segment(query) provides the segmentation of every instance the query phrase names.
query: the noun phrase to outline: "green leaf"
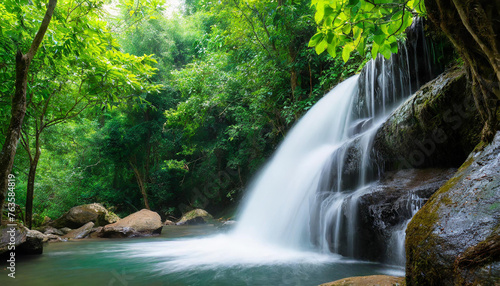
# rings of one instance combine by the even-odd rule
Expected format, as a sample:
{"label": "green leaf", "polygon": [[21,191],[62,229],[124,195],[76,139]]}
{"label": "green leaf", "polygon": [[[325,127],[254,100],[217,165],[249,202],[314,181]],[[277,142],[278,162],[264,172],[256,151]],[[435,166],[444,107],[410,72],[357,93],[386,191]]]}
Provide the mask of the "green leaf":
{"label": "green leaf", "polygon": [[349,59],[351,52],[354,50],[353,43],[349,43],[345,45],[344,45],[342,53],[342,57],[345,63],[346,62],[349,60]]}
{"label": "green leaf", "polygon": [[336,46],[330,45],[327,47],[327,51],[330,56],[334,58],[336,58]]}
{"label": "green leaf", "polygon": [[320,42],[323,38],[324,34],[320,32],[316,34],[310,39],[310,40],[308,44],[308,47],[312,47],[317,45],[319,41]]}
{"label": "green leaf", "polygon": [[317,54],[320,54],[326,50],[328,46],[328,44],[326,40],[327,39],[323,39],[320,43],[315,46],[315,50]]}
{"label": "green leaf", "polygon": [[372,58],[375,59],[377,56],[379,49],[379,45],[375,43],[373,43],[371,51]]}

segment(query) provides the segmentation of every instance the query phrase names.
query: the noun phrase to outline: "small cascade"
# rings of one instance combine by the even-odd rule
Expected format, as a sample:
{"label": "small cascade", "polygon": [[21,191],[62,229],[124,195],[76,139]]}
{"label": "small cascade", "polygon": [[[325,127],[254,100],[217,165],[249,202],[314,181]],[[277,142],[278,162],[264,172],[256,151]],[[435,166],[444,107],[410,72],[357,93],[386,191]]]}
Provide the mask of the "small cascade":
{"label": "small cascade", "polygon": [[[386,258],[388,263],[395,265],[405,265],[405,232],[408,225],[412,218],[410,218],[396,228],[389,240],[388,243]],[[411,217],[413,217],[426,201],[414,194],[411,194],[407,202],[407,209],[411,210]]]}
{"label": "small cascade", "polygon": [[[400,45],[399,53],[387,60],[380,56],[368,63],[361,73],[341,83],[314,106],[294,127],[276,152],[251,185],[240,214],[239,223],[233,234],[240,237],[251,236],[259,240],[296,248],[311,248],[352,257],[362,257],[363,246],[360,239],[358,210],[359,198],[370,191],[370,185],[378,179],[383,171],[371,157],[373,139],[379,127],[396,107],[443,68],[431,63],[430,49],[423,34],[423,22],[417,18],[410,29],[406,43]],[[404,223],[389,241],[390,247],[399,250],[388,253],[390,263],[400,264],[404,259]],[[412,209],[420,207],[416,198]]]}

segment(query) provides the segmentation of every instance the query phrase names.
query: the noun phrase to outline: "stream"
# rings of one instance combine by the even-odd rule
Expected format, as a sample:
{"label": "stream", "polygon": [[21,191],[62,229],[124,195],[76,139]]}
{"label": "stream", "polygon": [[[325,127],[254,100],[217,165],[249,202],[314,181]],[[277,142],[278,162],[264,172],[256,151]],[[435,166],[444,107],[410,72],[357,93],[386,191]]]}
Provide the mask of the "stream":
{"label": "stream", "polygon": [[349,259],[333,254],[320,254],[313,252],[272,248],[270,253],[264,246],[250,245],[243,239],[240,250],[234,244],[229,247],[225,240],[235,238],[211,226],[165,226],[161,236],[144,238],[114,239],[89,239],[47,244],[43,256],[23,257],[16,265],[16,279],[8,278],[5,264],[1,266],[0,285],[62,285],[159,285],[294,285],[315,285],[353,276],[384,274],[404,276],[404,268]]}

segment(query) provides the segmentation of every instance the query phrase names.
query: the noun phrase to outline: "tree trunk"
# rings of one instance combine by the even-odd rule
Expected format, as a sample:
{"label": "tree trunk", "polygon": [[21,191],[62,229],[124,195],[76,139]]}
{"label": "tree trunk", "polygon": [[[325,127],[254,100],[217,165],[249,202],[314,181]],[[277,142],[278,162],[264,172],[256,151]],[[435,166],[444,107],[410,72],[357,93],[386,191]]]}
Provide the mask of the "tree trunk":
{"label": "tree trunk", "polygon": [[35,149],[35,153],[34,157],[30,161],[30,167],[28,176],[27,189],[26,199],[25,222],[28,228],[31,229],[32,225],[33,204],[34,192],[34,186],[36,173],[37,165],[39,161],[41,153],[40,144],[40,135],[37,131]]}
{"label": "tree trunk", "polygon": [[150,208],[147,195],[146,188],[144,184],[144,180],[143,180],[141,175],[139,171],[135,165],[131,162],[129,162],[133,170],[136,177],[136,179],[142,195],[146,209],[150,210]]}
{"label": "tree trunk", "polygon": [[18,51],[16,57],[16,79],[14,96],[12,99],[11,118],[4,145],[0,154],[0,224],[2,219],[3,207],[7,191],[8,183],[8,175],[11,173],[16,152],[18,140],[19,140],[22,123],[26,112],[26,100],[27,78],[30,64],[36,52],[42,41],[50,22],[58,0],[50,0],[44,18],[38,31],[27,54],[23,55],[21,51]]}
{"label": "tree trunk", "polygon": [[470,84],[471,82],[475,104],[485,124],[482,133],[482,141],[491,142],[498,127],[498,108],[500,97],[500,65],[499,40],[500,26],[498,22],[500,15],[500,5],[498,1],[480,0],[424,0],[429,17],[443,31],[453,44],[465,63]]}

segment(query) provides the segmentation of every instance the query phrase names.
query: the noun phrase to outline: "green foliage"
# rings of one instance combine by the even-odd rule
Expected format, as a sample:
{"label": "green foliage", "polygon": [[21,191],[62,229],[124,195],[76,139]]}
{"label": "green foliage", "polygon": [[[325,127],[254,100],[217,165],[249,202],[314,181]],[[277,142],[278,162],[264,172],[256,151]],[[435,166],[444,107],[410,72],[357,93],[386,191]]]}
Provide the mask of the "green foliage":
{"label": "green foliage", "polygon": [[[325,54],[318,56],[307,45],[316,31],[312,8],[307,1],[261,1],[223,0],[215,3],[202,0],[188,1],[183,14],[168,18],[164,14],[164,1],[121,0],[111,14],[104,14],[101,1],[62,1],[38,56],[34,60],[29,88],[30,108],[24,128],[26,150],[21,150],[14,167],[20,178],[20,188],[25,188],[30,152],[34,147],[34,135],[43,123],[50,127],[40,134],[42,154],[35,189],[35,212],[55,218],[74,205],[97,202],[113,207],[118,214],[125,215],[144,207],[140,186],[147,194],[152,209],[164,216],[176,216],[190,208],[201,207],[213,212],[221,211],[237,201],[249,179],[272,153],[293,124],[325,93],[340,81],[352,75],[367,58],[355,52],[346,64],[340,57],[340,46],[335,59]],[[14,63],[13,52],[27,42],[20,34],[32,35],[37,23],[19,27],[19,19],[37,19],[42,16],[35,3],[9,0],[0,4],[1,26],[0,59],[1,83],[0,120],[3,129],[8,115]],[[19,15],[15,6],[27,11]]]}
{"label": "green foliage", "polygon": [[392,53],[396,53],[398,48],[397,43],[398,38],[404,34],[405,29],[411,25],[413,17],[417,15],[425,15],[425,8],[423,0],[332,0],[312,0],[311,4],[316,10],[314,18],[318,26],[318,32],[309,40],[309,46],[314,48],[319,55],[326,50],[333,58],[337,57],[337,47],[342,47],[341,57],[346,63],[355,49],[363,56],[371,47],[371,54],[374,59],[379,53],[388,59]]}

